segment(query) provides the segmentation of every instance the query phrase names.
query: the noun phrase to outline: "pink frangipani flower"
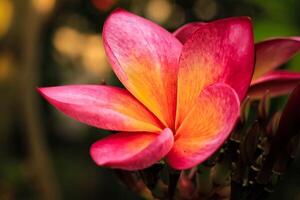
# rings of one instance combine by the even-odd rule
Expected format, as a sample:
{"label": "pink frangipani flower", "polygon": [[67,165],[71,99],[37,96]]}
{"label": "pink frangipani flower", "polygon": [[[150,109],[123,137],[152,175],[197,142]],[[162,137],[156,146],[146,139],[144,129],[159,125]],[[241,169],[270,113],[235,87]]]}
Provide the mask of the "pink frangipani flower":
{"label": "pink frangipani flower", "polygon": [[111,14],[106,21],[103,30],[103,42],[110,63],[114,71],[126,89],[100,85],[76,85],[39,88],[40,93],[53,105],[67,115],[89,125],[118,132],[98,141],[91,146],[90,153],[92,158],[98,165],[129,170],[137,170],[145,168],[163,159],[174,169],[188,169],[202,162],[215,152],[225,141],[233,127],[239,115],[240,102],[245,96],[252,77],[254,62],[254,45],[251,20],[246,17],[229,18],[203,25],[182,44],[174,35],[152,22],[123,10],[119,9]]}
{"label": "pink frangipani flower", "polygon": [[[248,93],[249,97],[254,99],[261,98],[268,91],[271,96],[277,96],[287,94],[291,92],[296,86],[300,81],[300,72],[293,72],[285,70],[274,70],[277,68],[288,61],[288,60],[300,50],[300,37],[279,37],[277,38],[271,38],[261,42],[255,43],[255,67],[252,81]],[[196,31],[203,26],[206,26],[206,23],[200,22],[196,22],[194,23],[190,23],[183,26],[174,32],[174,35],[184,44],[191,36]]]}

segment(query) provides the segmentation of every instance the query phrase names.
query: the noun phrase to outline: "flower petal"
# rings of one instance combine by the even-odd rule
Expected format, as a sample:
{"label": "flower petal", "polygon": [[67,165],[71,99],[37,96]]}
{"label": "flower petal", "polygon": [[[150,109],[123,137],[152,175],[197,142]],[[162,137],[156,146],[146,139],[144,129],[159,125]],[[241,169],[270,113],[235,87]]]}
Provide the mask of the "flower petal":
{"label": "flower petal", "polygon": [[263,97],[266,93],[268,90],[268,94],[272,97],[289,94],[296,86],[300,81],[300,73],[298,72],[294,72],[281,70],[277,70],[266,74],[253,82],[252,83],[250,88],[248,92],[248,95],[253,99],[258,99]]}
{"label": "flower petal", "polygon": [[245,17],[239,18],[230,18],[201,25],[184,44],[182,54],[180,60],[180,65],[178,81],[178,89],[177,93],[178,97],[176,120],[176,127],[178,127],[200,94],[201,90],[212,83],[221,82],[228,84],[235,90],[241,101],[244,97],[250,84],[254,63],[254,47],[251,21]]}
{"label": "flower petal", "polygon": [[133,97],[129,92],[124,89],[116,88],[116,87],[92,85],[73,85],[71,86],[64,86],[40,88],[38,90],[48,101],[58,109],[67,115],[81,122],[100,128],[112,130],[127,131],[161,131],[161,126],[157,118]]}
{"label": "flower petal", "polygon": [[271,39],[257,43],[255,46],[256,55],[255,72],[254,70],[253,80],[257,79],[258,78],[264,74],[278,67],[287,61],[300,50],[300,37],[285,37],[281,38],[277,38]]}
{"label": "flower petal", "polygon": [[160,134],[152,133],[141,132],[137,133],[130,133],[126,132],[122,133],[114,134],[96,142],[91,147],[90,153],[92,158],[97,164],[101,166],[105,166],[113,168],[118,168],[126,170],[137,170],[146,168],[152,165],[158,161],[162,158],[168,153],[171,148],[173,144],[173,134],[171,130],[166,127]]}
{"label": "flower petal", "polygon": [[176,110],[176,91],[179,55],[180,56],[182,45],[172,34],[155,24],[145,19],[122,10],[118,9],[110,15],[104,26],[103,34],[104,46],[110,62],[117,76],[127,89],[141,102],[161,120],[163,124],[169,127],[174,127],[174,118]]}
{"label": "flower petal", "polygon": [[181,27],[174,32],[173,35],[183,44],[188,40],[195,31],[203,25],[207,24],[203,22],[192,22],[194,23],[189,23]]}
{"label": "flower petal", "polygon": [[239,115],[239,99],[235,91],[229,86],[225,84],[215,84],[204,89],[198,98],[196,103],[176,132],[174,145],[166,158],[168,163],[175,169],[188,169],[202,162],[215,152],[223,143],[229,135]]}

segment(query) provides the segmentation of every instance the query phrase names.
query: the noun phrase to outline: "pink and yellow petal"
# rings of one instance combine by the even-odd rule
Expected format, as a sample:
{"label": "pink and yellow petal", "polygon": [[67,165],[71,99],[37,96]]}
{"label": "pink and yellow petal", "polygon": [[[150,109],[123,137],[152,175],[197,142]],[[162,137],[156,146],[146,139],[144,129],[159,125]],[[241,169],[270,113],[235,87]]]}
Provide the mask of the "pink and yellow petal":
{"label": "pink and yellow petal", "polygon": [[257,79],[266,73],[271,71],[283,64],[285,63],[294,55],[300,50],[300,37],[281,37],[283,38],[279,38],[269,39],[255,44],[256,58],[255,69],[253,77],[253,81]]}
{"label": "pink and yellow petal", "polygon": [[119,9],[112,13],[105,23],[103,33],[104,46],[110,62],[117,76],[127,89],[141,102],[160,119],[163,124],[169,127],[174,127],[174,118],[176,110],[176,99],[178,63],[182,47],[181,43],[170,33],[164,29],[148,20]]}
{"label": "pink and yellow petal", "polygon": [[126,132],[114,134],[103,139],[95,143],[91,147],[90,154],[93,160],[100,166],[102,166],[127,170],[138,170],[146,168],[152,165],[157,162],[161,159],[169,152],[172,147],[174,140],[172,131],[166,127],[160,134],[154,133],[142,132],[134,133],[130,133]]}
{"label": "pink and yellow petal", "polygon": [[240,107],[239,99],[235,91],[229,86],[225,84],[215,84],[205,88],[197,99],[196,103],[186,117],[176,133],[174,145],[173,147],[166,157],[168,164],[175,169],[187,169],[197,165],[205,160],[215,152],[224,142],[229,135],[239,115],[239,105]]}
{"label": "pink and yellow petal", "polygon": [[187,113],[194,104],[200,93],[207,86],[216,82],[221,82],[229,85],[234,88],[241,101],[244,98],[250,83],[254,65],[254,47],[251,21],[245,17],[240,18],[230,18],[209,23],[199,25],[198,29],[194,32],[184,44],[182,54],[180,60],[180,67],[178,76],[178,80],[176,126],[177,127],[181,124]]}
{"label": "pink and yellow petal", "polygon": [[268,95],[272,97],[289,94],[296,86],[300,81],[300,73],[298,72],[294,72],[281,70],[277,70],[269,73],[268,73],[252,82],[251,86],[248,92],[248,95],[253,99],[257,99],[262,98],[268,91]]}
{"label": "pink and yellow petal", "polygon": [[38,89],[41,94],[55,107],[70,117],[87,124],[93,126],[104,129],[123,131],[161,131],[161,125],[158,119],[151,113],[126,90],[114,87],[95,85],[71,85],[69,86],[47,87]]}

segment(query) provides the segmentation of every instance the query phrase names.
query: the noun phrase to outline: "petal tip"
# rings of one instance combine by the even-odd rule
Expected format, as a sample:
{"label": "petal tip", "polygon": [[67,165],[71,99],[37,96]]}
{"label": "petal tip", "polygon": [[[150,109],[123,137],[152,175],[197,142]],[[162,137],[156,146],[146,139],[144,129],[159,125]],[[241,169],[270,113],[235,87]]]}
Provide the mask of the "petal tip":
{"label": "petal tip", "polygon": [[161,159],[169,152],[173,145],[174,140],[172,131],[169,129],[165,129],[159,134],[142,132],[138,133],[131,133],[127,132],[119,133],[109,136],[91,145],[90,151],[90,155],[93,161],[99,166],[122,169],[125,170],[137,170],[144,169],[152,165]]}
{"label": "petal tip", "polygon": [[61,88],[63,88],[63,86],[51,86],[49,87],[41,87],[37,88],[38,93],[48,101],[50,102],[48,103],[54,104],[53,101],[58,101],[59,99],[58,100],[59,95],[58,95]]}
{"label": "petal tip", "polygon": [[48,100],[50,98],[49,95],[49,89],[53,88],[51,87],[37,87],[36,89],[39,94],[43,97]]}

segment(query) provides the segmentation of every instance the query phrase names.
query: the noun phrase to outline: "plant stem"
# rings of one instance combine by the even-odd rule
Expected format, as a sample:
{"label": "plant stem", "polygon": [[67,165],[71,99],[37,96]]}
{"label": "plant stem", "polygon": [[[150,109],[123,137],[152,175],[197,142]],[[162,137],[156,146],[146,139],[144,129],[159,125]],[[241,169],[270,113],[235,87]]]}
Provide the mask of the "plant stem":
{"label": "plant stem", "polygon": [[25,130],[32,172],[36,181],[36,185],[39,190],[39,199],[50,200],[59,200],[61,197],[50,158],[44,137],[45,132],[42,126],[41,117],[38,111],[38,104],[37,93],[35,89],[38,84],[38,73],[40,36],[44,18],[33,8],[32,3],[19,1],[15,1],[15,5],[19,6],[20,13],[23,13],[23,18],[21,35],[22,41],[21,52],[23,53],[20,60],[23,71],[20,82],[20,95],[22,97],[22,108],[25,126]]}
{"label": "plant stem", "polygon": [[169,200],[173,200],[176,190],[177,184],[178,181],[180,176],[180,172],[170,169],[169,174],[169,179],[168,194],[168,198]]}

